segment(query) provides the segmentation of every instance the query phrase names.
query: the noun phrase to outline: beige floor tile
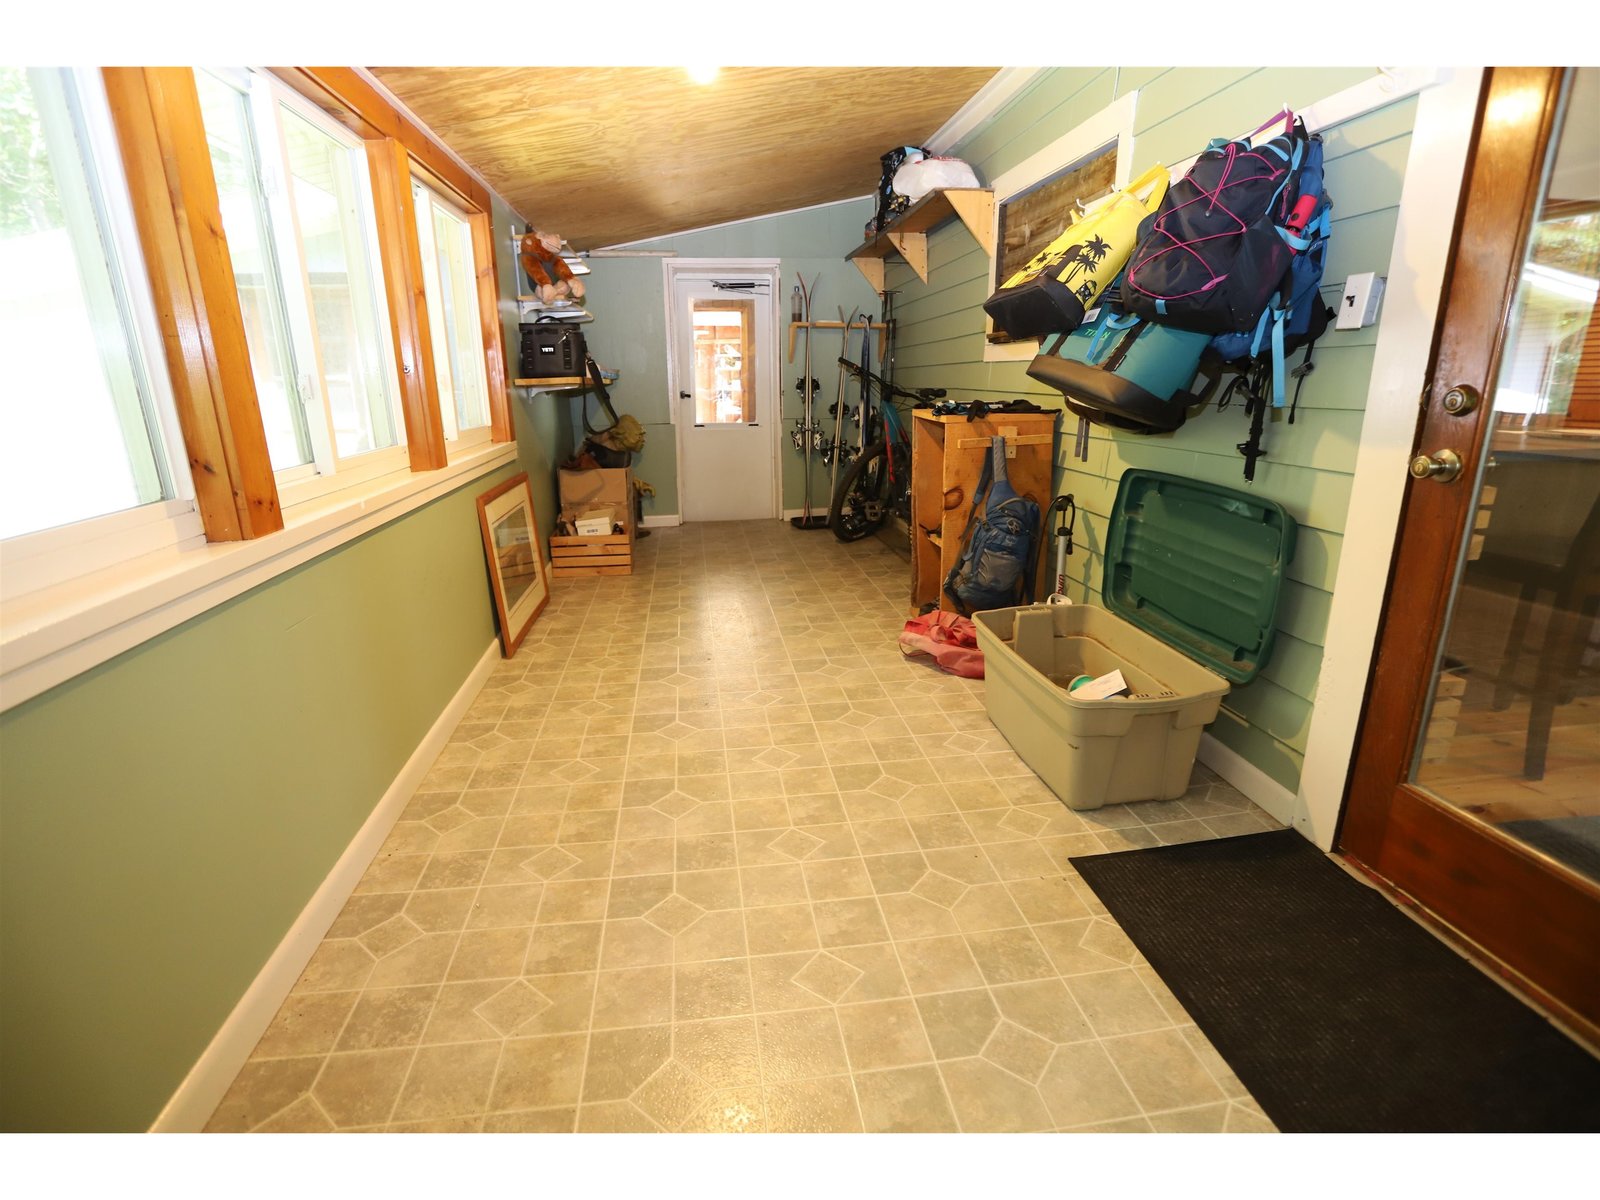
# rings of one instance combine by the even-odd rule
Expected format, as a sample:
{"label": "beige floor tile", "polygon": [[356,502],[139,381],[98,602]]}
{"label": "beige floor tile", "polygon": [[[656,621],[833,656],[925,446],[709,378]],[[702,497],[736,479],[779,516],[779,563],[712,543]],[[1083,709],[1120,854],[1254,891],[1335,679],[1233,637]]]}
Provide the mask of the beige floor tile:
{"label": "beige floor tile", "polygon": [[1139,1115],[1139,1106],[1102,1045],[1093,1040],[1058,1047],[1039,1082],[1038,1089],[1048,1107],[1056,1127],[1063,1128]]}
{"label": "beige floor tile", "polygon": [[337,1049],[341,1051],[369,1050],[410,1046],[417,1044],[432,1012],[439,990],[438,984],[385,989],[369,989],[362,994],[339,1035]]}
{"label": "beige floor tile", "polygon": [[541,1109],[575,1105],[579,1098],[588,1040],[583,1033],[509,1039],[504,1045],[488,1106],[489,1111]]}
{"label": "beige floor tile", "polygon": [[1072,976],[1065,981],[1098,1036],[1107,1037],[1150,1030],[1173,1024],[1172,1019],[1161,1009],[1132,968],[1122,968],[1114,971]]}
{"label": "beige floor tile", "polygon": [[1169,1029],[1104,1039],[1102,1044],[1143,1109],[1149,1112],[1194,1106],[1225,1099],[1223,1092],[1179,1030]]}
{"label": "beige floor tile", "polygon": [[1054,976],[1055,971],[1042,947],[1028,928],[1013,928],[966,933],[965,937],[969,948],[987,982],[995,985]]}
{"label": "beige floor tile", "polygon": [[852,1070],[858,1072],[909,1065],[931,1061],[932,1053],[915,1004],[909,998],[838,1006],[837,1014]]}
{"label": "beige floor tile", "polygon": [[[382,1123],[390,1118],[416,1053],[410,1049],[364,1051],[330,1056],[312,1090],[313,1097],[335,1125],[344,1128]],[[488,1070],[492,1073],[494,1058],[498,1057],[499,1043],[494,1041],[480,1051],[490,1054]],[[407,1118],[436,1115],[455,1115],[420,1112],[404,1114]]]}
{"label": "beige floor tile", "polygon": [[562,1108],[488,1114],[483,1120],[482,1133],[571,1133],[575,1129],[577,1114],[576,1107],[570,1106]]}
{"label": "beige floor tile", "polygon": [[949,1133],[957,1131],[957,1125],[938,1069],[933,1064],[857,1074],[854,1079],[863,1125],[867,1132]]}
{"label": "beige floor tile", "polygon": [[981,686],[904,661],[891,641],[903,623],[903,560],[871,539],[847,546],[753,523],[681,527],[643,541],[635,576],[564,584],[515,658],[497,666],[212,1118],[216,1130],[466,1132],[879,1130],[1271,1130],[1270,1122],[1069,864],[1073,855],[1275,827],[1275,823],[1201,767],[1183,801],[1072,812],[1048,792],[987,720]]}
{"label": "beige floor tile", "polygon": [[671,965],[662,965],[601,972],[596,976],[595,994],[592,1027],[596,1029],[617,1028],[670,1023],[672,1018],[672,996],[673,970]]}
{"label": "beige floor tile", "polygon": [[[390,1119],[398,1121],[480,1114],[486,1110],[503,1042],[497,1041],[445,1046],[424,1046],[417,1050]],[[329,1108],[328,1099],[318,1096],[325,1109]],[[343,1123],[330,1109],[336,1123]],[[366,1123],[355,1119],[350,1124]],[[325,1069],[323,1081],[330,1073]]]}
{"label": "beige floor tile", "polygon": [[249,1061],[242,1068],[205,1127],[207,1132],[247,1132],[294,1104],[309,1093],[324,1064],[324,1057],[319,1055],[303,1058]]}
{"label": "beige floor tile", "polygon": [[765,1108],[762,1091],[758,1086],[717,1091],[679,1128],[682,1133],[758,1133],[766,1131]]}
{"label": "beige floor tile", "polygon": [[968,1132],[1028,1132],[1052,1128],[1052,1118],[1037,1090],[1029,1084],[981,1057],[943,1061],[939,1068],[962,1130]]}
{"label": "beige floor tile", "polygon": [[835,1011],[830,1007],[791,1012],[762,1014],[756,1018],[762,1077],[767,1084],[846,1073],[849,1067]]}
{"label": "beige floor tile", "polygon": [[738,958],[676,964],[674,971],[674,1021],[710,1019],[747,1014],[753,1011],[752,989],[748,959]]}
{"label": "beige floor tile", "polygon": [[626,1099],[672,1056],[671,1029],[666,1025],[639,1028],[596,1031],[589,1036],[583,1083],[582,1100],[585,1106],[594,1103]]}
{"label": "beige floor tile", "polygon": [[830,1078],[769,1085],[762,1090],[768,1131],[775,1133],[836,1133],[859,1132],[862,1127],[854,1086],[849,1075]]}
{"label": "beige floor tile", "polygon": [[[820,948],[819,940],[810,902],[746,908],[745,925],[750,952],[753,956]],[[780,870],[784,868],[769,867],[756,870]],[[799,885],[804,895],[804,883],[802,878]],[[799,868],[795,866],[794,871],[799,877]]]}

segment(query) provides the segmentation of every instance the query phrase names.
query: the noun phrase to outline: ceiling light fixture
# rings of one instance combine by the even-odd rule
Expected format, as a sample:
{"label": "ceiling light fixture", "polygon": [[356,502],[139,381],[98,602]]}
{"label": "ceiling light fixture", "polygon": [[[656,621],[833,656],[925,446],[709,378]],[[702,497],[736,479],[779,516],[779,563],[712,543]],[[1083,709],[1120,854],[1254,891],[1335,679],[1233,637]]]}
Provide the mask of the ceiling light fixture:
{"label": "ceiling light fixture", "polygon": [[716,66],[690,66],[685,68],[690,79],[693,83],[701,85],[709,85],[715,81],[719,73],[720,68]]}

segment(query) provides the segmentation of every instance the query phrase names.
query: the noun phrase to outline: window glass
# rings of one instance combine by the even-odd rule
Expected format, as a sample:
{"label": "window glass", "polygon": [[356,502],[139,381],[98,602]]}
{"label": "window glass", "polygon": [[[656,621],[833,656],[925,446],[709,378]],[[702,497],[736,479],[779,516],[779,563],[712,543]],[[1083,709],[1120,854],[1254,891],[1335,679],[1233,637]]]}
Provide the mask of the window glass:
{"label": "window glass", "polygon": [[109,231],[104,198],[87,145],[86,117],[69,75],[63,71],[0,66],[0,357],[7,369],[6,386],[0,390],[0,538],[33,532],[150,503],[173,495],[152,402],[147,367],[134,334],[116,246]]}
{"label": "window glass", "polygon": [[394,445],[399,439],[386,338],[387,316],[381,303],[381,277],[376,273],[375,232],[371,227],[371,208],[359,153],[286,107],[282,109],[284,140],[292,181],[293,200],[309,283],[311,307],[338,456],[344,457]]}
{"label": "window glass", "polygon": [[260,175],[248,100],[244,94],[207,72],[197,72],[197,85],[230,256],[240,301],[258,399],[272,464],[278,471],[310,462],[313,456],[307,418],[299,393],[300,371],[291,341],[278,268],[271,250],[272,228]]}
{"label": "window glass", "polygon": [[470,226],[466,219],[425,184],[414,180],[413,193],[425,274],[425,288],[442,416],[449,439],[471,429],[486,427],[490,423]]}

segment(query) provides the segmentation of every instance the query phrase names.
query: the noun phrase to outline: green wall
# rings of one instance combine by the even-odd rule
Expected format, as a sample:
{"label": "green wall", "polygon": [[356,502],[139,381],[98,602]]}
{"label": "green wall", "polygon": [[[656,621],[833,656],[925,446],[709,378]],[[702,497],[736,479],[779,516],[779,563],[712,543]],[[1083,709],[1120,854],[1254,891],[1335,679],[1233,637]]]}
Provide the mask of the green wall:
{"label": "green wall", "polygon": [[[597,361],[622,373],[610,390],[616,411],[632,413],[646,428],[646,448],[634,461],[634,473],[657,488],[654,502],[646,501],[645,515],[679,513],[675,434],[669,421],[663,268],[660,257],[592,259],[587,306],[597,319],[583,327]],[[838,320],[838,308],[878,311],[877,297],[856,268],[842,258],[863,240],[863,227],[874,211],[871,199],[858,199],[630,245],[629,249],[671,251],[683,258],[761,258],[781,260],[782,353],[786,356],[790,290],[801,275],[809,288],[816,278],[814,320]],[[781,456],[784,509],[799,509],[804,495],[803,458],[786,439],[802,412],[795,384],[802,374],[801,349],[797,346],[795,363],[781,363],[785,436]],[[813,375],[819,380],[824,410],[835,395],[838,372],[818,366],[837,357],[838,335],[819,331],[813,351]],[[813,456],[813,503],[827,504],[827,470]],[[546,401],[569,404],[576,413],[578,401]],[[581,431],[581,420],[574,418],[573,427]]]}
{"label": "green wall", "polygon": [[[520,458],[0,715],[0,1128],[8,1130],[144,1130],[154,1120],[495,636],[475,497],[520,469],[527,471],[540,514],[552,521],[551,447],[562,434],[559,413],[531,409],[513,392]],[[515,297],[509,244],[496,247],[502,292]],[[496,202],[494,228],[509,238],[513,214]],[[515,347],[515,302],[507,299],[501,308]]]}
{"label": "green wall", "polygon": [[[1247,421],[1238,406],[1221,413],[1206,409],[1173,435],[1140,436],[1093,426],[1087,463],[1071,457],[1076,418],[1064,420],[1058,445],[1057,491],[1073,493],[1079,505],[1077,551],[1069,566],[1078,599],[1097,599],[1105,523],[1121,472],[1134,466],[1214,481],[1281,501],[1302,525],[1278,620],[1280,636],[1271,662],[1257,682],[1234,690],[1209,732],[1292,791],[1299,780],[1378,328],[1353,332],[1329,331],[1316,347],[1316,371],[1306,380],[1294,426],[1274,413],[1263,439],[1270,455],[1259,463],[1254,485],[1245,484],[1236,444],[1246,437]],[[1288,102],[1304,107],[1373,76],[1372,68],[1231,69],[1065,68],[1047,72],[950,152],[971,161],[985,182],[1001,175],[1133,88],[1139,89],[1131,174],[1157,161],[1173,163],[1197,154],[1211,137],[1242,134]],[[1023,395],[1059,408],[1060,394],[1025,377],[1025,363],[984,363],[982,302],[991,291],[989,259],[959,223],[949,223],[930,237],[930,280],[924,285],[906,265],[891,258],[888,285],[899,290],[898,379],[907,386],[941,386],[957,396],[1002,399]],[[1388,272],[1416,101],[1404,100],[1325,132],[1327,190],[1333,199],[1335,222],[1323,290],[1336,303],[1345,276],[1360,271]]]}

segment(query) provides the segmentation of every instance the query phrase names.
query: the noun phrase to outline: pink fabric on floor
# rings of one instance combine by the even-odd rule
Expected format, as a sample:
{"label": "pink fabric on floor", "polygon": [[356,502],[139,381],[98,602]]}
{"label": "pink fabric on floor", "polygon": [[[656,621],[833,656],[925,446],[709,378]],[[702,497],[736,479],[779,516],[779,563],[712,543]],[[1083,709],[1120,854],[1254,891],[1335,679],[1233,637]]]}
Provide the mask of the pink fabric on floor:
{"label": "pink fabric on floor", "polygon": [[969,618],[941,610],[937,610],[908,620],[898,640],[900,651],[908,657],[920,654],[930,655],[938,667],[945,672],[968,678],[984,678],[983,656],[977,645],[975,626]]}

